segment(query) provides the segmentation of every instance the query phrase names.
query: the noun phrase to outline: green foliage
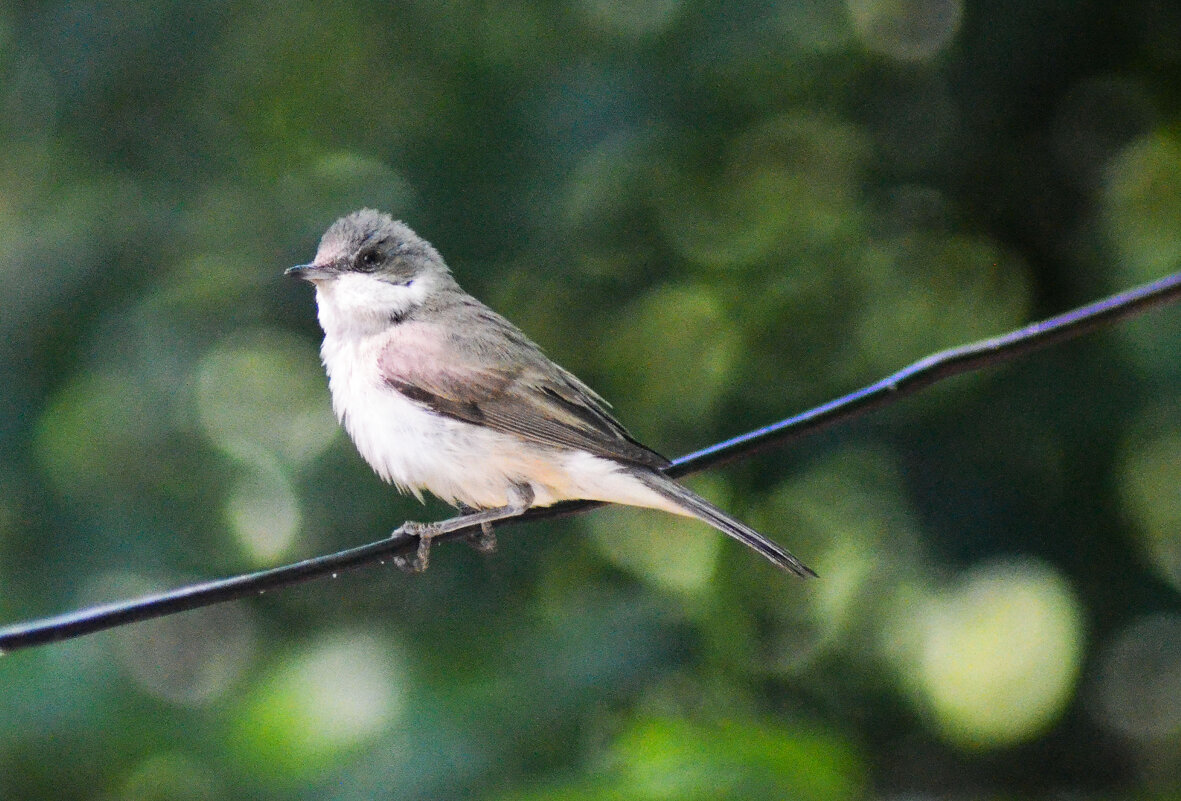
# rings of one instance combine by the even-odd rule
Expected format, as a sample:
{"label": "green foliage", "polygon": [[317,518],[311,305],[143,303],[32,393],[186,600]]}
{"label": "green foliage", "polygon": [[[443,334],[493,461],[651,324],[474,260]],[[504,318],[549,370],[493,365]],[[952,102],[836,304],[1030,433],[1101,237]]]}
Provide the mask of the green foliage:
{"label": "green foliage", "polygon": [[[639,439],[672,456],[778,419],[868,382],[932,351],[989,335],[1181,267],[1181,148],[1175,99],[1181,95],[1181,18],[1168,2],[975,4],[951,0],[434,2],[250,4],[129,0],[118,4],[45,2],[0,8],[0,612],[7,623],[376,540],[402,521],[447,514],[396,496],[358,458],[332,418],[310,292],[281,273],[313,255],[318,235],[339,215],[366,205],[394,212],[439,247],[463,285],[508,316],[610,400]],[[824,435],[697,479],[696,488],[796,551],[822,578],[793,582],[703,525],[623,508],[504,531],[494,557],[442,546],[423,577],[374,569],[0,659],[0,797],[7,799],[437,798],[562,799],[1175,797],[1181,790],[1181,359],[1181,315],[1172,310],[954,382]]]}

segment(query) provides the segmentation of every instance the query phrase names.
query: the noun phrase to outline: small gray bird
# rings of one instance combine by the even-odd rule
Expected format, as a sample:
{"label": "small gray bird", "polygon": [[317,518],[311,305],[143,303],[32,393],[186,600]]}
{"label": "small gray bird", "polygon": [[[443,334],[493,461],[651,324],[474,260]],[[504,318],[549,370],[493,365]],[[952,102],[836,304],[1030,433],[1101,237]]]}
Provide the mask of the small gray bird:
{"label": "small gray bird", "polygon": [[[573,375],[553,362],[520,330],[461,289],[436,249],[392,217],[367,208],[337,220],[324,234],[313,262],[286,271],[315,285],[319,321],[325,335],[320,353],[328,375],[334,411],[363,457],[382,478],[421,499],[423,488],[469,513],[462,522],[482,525],[486,547],[493,543],[490,523],[560,501],[583,499],[655,508],[701,520],[754,549],[778,566],[803,577],[816,575],[786,550],[663,474],[670,461],[637,442],[608,412],[606,402]],[[409,523],[405,530],[419,537],[416,557],[399,562],[404,569],[425,570],[431,538],[452,529],[437,523]]]}

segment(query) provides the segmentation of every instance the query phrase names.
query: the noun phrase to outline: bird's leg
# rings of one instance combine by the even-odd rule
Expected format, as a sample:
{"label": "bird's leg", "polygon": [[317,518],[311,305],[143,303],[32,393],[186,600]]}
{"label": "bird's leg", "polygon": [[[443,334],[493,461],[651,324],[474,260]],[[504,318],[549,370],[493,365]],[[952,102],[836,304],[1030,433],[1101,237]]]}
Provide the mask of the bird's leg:
{"label": "bird's leg", "polygon": [[423,572],[428,566],[431,539],[479,523],[481,528],[481,535],[471,535],[485,541],[490,536],[494,545],[495,539],[491,524],[499,520],[517,516],[529,509],[535,497],[532,487],[527,484],[514,484],[510,490],[509,503],[504,506],[481,510],[448,520],[429,523],[406,521],[398,532],[419,538],[414,556],[395,555],[392,560],[396,566],[406,572]]}

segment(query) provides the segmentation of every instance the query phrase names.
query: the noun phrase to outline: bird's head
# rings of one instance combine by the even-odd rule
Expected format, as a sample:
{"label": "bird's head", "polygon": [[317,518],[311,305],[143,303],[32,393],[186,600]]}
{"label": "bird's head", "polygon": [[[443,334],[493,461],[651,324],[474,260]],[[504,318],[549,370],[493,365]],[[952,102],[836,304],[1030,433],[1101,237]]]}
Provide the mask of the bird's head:
{"label": "bird's head", "polygon": [[409,227],[385,214],[368,208],[340,218],[324,233],[313,262],[289,268],[285,273],[309,281],[316,287],[320,321],[327,334],[378,330],[402,319],[426,302],[435,294],[455,286],[447,266],[435,248],[412,231]]}

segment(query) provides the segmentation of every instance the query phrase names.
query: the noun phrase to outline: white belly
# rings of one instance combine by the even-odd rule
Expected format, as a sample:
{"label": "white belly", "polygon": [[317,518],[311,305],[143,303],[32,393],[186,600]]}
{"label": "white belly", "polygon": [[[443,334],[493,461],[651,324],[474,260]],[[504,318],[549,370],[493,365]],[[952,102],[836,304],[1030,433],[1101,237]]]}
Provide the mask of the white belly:
{"label": "white belly", "polygon": [[611,461],[584,452],[538,446],[514,436],[439,415],[420,406],[383,383],[377,361],[385,338],[378,335],[353,338],[326,337],[321,352],[328,373],[334,411],[364,458],[383,479],[420,498],[423,488],[444,500],[477,508],[501,507],[511,503],[514,485],[528,484],[533,490],[537,507],[569,499],[601,500],[666,509],[684,514]]}

